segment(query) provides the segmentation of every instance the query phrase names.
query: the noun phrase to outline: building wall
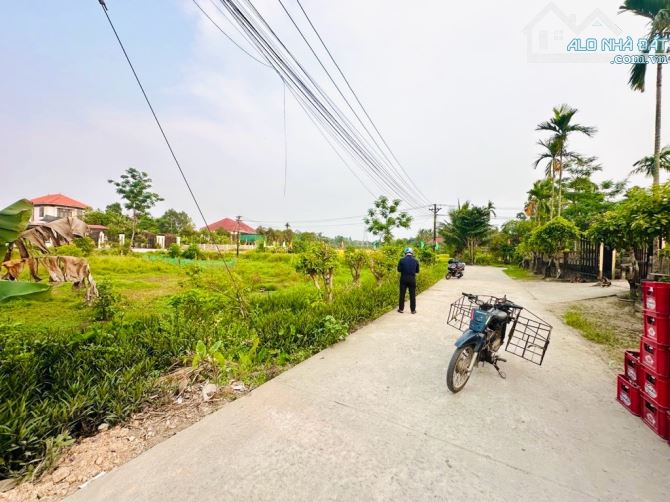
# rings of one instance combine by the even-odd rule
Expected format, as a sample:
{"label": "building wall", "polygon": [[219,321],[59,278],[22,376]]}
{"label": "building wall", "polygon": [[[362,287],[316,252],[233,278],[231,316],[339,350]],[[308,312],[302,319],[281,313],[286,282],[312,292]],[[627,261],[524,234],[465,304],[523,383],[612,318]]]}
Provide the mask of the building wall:
{"label": "building wall", "polygon": [[42,221],[47,216],[57,218],[61,218],[69,216],[75,216],[80,218],[84,215],[84,210],[80,209],[61,206],[40,205],[34,207],[32,221]]}

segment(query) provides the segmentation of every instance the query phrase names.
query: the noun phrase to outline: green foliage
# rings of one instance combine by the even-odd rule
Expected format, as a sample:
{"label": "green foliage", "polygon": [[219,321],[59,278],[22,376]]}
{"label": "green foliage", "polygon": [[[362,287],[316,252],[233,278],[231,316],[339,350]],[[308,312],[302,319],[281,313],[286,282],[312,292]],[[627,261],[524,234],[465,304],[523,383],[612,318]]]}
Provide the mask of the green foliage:
{"label": "green foliage", "polygon": [[56,247],[51,249],[51,252],[55,255],[60,256],[64,256],[83,257],[84,253],[81,248],[74,244],[67,244],[62,246]]}
{"label": "green foliage", "polygon": [[363,250],[355,248],[350,246],[345,249],[344,257],[344,261],[346,265],[350,270],[352,277],[353,284],[357,286],[360,285],[361,272],[368,261],[368,254]]}
{"label": "green foliage", "polygon": [[50,286],[46,284],[18,281],[0,280],[0,303],[10,298],[27,296],[42,293],[49,290]]}
{"label": "green foliage", "polygon": [[402,254],[401,250],[391,245],[387,245],[370,253],[368,256],[369,267],[379,286],[386,280],[391,277],[396,270],[398,261]]}
{"label": "green foliage", "polygon": [[535,229],[532,233],[530,239],[530,244],[536,251],[554,257],[559,253],[571,249],[575,241],[580,237],[581,233],[574,223],[562,217],[558,217]]}
{"label": "green foliage", "polygon": [[111,180],[107,181],[115,186],[117,194],[119,194],[125,202],[124,207],[132,213],[132,231],[130,239],[131,248],[134,244],[134,240],[138,222],[142,216],[146,216],[149,210],[158,202],[164,200],[156,193],[151,191],[152,185],[152,181],[146,172],[142,172],[132,167],[126,170],[121,176],[119,181]]}
{"label": "green foliage", "polygon": [[182,257],[186,259],[193,260],[204,259],[204,254],[200,248],[197,244],[190,244],[181,254]]}
{"label": "green foliage", "polygon": [[327,300],[332,302],[333,292],[333,279],[334,271],[338,264],[337,254],[336,250],[326,243],[320,242],[313,242],[298,258],[296,266],[296,271],[310,277],[317,289],[321,290],[322,285]]}
{"label": "green foliage", "polygon": [[182,211],[177,211],[174,209],[168,209],[161,217],[157,219],[157,231],[163,234],[174,234],[178,235],[191,234],[196,230],[193,222],[188,214]]}
{"label": "green foliage", "polygon": [[595,324],[588,319],[580,309],[573,307],[564,313],[564,320],[566,324],[578,330],[586,339],[596,343],[608,345],[616,345],[617,337],[615,333],[599,324]]}
{"label": "green foliage", "polygon": [[437,256],[435,252],[431,248],[427,247],[423,247],[416,250],[416,256],[419,262],[423,265],[434,265],[437,261]]}
{"label": "green foliage", "polygon": [[390,244],[393,239],[392,231],[396,228],[409,228],[412,220],[412,218],[408,213],[399,211],[401,200],[397,199],[390,201],[386,196],[380,196],[374,203],[374,207],[369,209],[364,221],[367,226],[367,230],[376,236],[379,236],[385,244]]}
{"label": "green foliage", "polygon": [[167,252],[168,256],[171,258],[175,259],[180,257],[181,255],[181,246],[175,243],[173,243],[168,247]]}
{"label": "green foliage", "polygon": [[111,321],[119,311],[119,306],[121,299],[120,295],[116,293],[113,286],[107,282],[100,282],[97,286],[99,296],[93,300],[93,305],[94,319],[97,321]]}
{"label": "green foliage", "polygon": [[449,222],[441,226],[440,233],[443,237],[446,243],[451,244],[454,248],[456,254],[460,254],[467,250],[470,265],[476,262],[476,249],[490,237],[492,229],[490,222],[491,215],[494,214],[494,208],[491,202],[486,206],[477,207],[467,202],[460,207],[449,212]]}
{"label": "green foliage", "polygon": [[32,215],[33,209],[33,204],[26,199],[22,199],[1,210],[0,211],[0,253],[2,253],[1,259],[4,257],[6,245],[15,241],[20,233],[25,230]]}

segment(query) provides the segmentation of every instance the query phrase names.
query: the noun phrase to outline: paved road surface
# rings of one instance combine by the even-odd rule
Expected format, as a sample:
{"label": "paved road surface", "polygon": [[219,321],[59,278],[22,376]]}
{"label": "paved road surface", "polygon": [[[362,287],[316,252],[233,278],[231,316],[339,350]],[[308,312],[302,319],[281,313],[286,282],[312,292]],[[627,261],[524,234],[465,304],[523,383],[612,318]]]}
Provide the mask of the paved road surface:
{"label": "paved road surface", "polygon": [[[71,500],[91,501],[404,500],[629,500],[668,501],[670,496],[670,447],[615,402],[615,377],[591,345],[548,313],[544,302],[578,300],[613,292],[588,285],[527,283],[509,280],[499,269],[471,267],[461,281],[443,281],[419,297],[417,315],[389,313],[336,346],[317,355],[154,448],[78,492]],[[507,295],[555,324],[552,344],[542,368],[509,355],[505,381],[490,366],[477,370],[462,393],[451,395],[445,387],[445,372],[458,332],[444,325],[448,304],[463,291]]]}

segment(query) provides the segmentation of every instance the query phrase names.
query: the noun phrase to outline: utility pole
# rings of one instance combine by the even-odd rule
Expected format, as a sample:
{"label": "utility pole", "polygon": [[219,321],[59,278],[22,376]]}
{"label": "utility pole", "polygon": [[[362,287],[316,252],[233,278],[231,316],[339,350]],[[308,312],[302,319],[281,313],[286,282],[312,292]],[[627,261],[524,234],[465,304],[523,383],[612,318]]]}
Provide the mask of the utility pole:
{"label": "utility pole", "polygon": [[433,213],[433,250],[436,251],[437,249],[437,215],[441,210],[442,208],[437,206],[437,204],[433,204],[433,207],[428,209]]}
{"label": "utility pole", "polygon": [[236,227],[237,231],[236,232],[237,236],[236,241],[236,256],[239,257],[240,239],[240,225],[242,217],[237,215],[236,220],[237,225]]}

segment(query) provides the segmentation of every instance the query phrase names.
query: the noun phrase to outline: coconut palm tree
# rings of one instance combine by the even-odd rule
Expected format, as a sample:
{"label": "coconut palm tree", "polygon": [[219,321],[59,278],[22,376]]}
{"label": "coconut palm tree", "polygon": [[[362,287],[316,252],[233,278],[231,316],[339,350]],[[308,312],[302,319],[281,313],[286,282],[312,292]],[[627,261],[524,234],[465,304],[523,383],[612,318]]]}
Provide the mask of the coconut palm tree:
{"label": "coconut palm tree", "polygon": [[[630,172],[631,175],[643,174],[646,177],[653,177],[656,167],[656,160],[655,156],[647,156],[632,164],[636,168]],[[659,153],[660,169],[670,173],[670,146],[665,146]]]}
{"label": "coconut palm tree", "polygon": [[[668,9],[670,9],[670,0],[625,0],[619,12],[629,12],[649,20],[650,29],[647,37],[651,44],[651,50],[656,39],[666,37],[670,32],[670,15]],[[660,182],[661,156],[661,114],[662,92],[662,75],[663,63],[659,62],[656,69],[656,91],[654,149],[654,162],[651,174],[653,178],[653,184],[657,186]],[[645,82],[647,66],[647,62],[634,64],[631,68],[629,84],[634,91],[644,92],[646,87]],[[664,52],[662,41],[657,43],[655,52]]]}
{"label": "coconut palm tree", "polygon": [[556,148],[559,150],[558,163],[558,194],[557,215],[561,216],[562,196],[562,181],[565,164],[565,161],[569,159],[569,153],[567,149],[568,139],[572,133],[582,133],[589,137],[593,136],[597,132],[596,128],[573,123],[573,119],[578,110],[565,104],[553,108],[553,115],[549,121],[543,122],[537,126],[536,130],[541,131],[553,132],[551,140],[557,142]]}

